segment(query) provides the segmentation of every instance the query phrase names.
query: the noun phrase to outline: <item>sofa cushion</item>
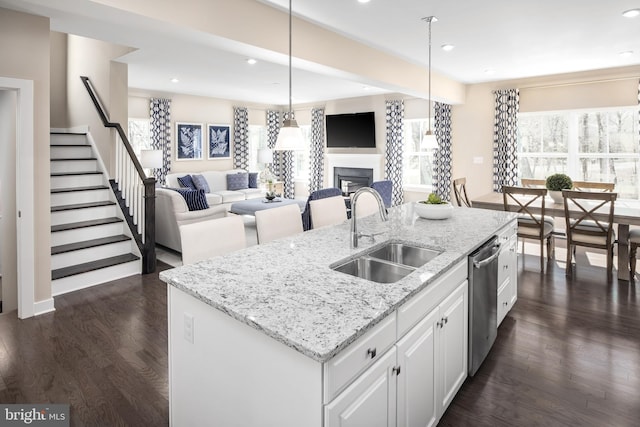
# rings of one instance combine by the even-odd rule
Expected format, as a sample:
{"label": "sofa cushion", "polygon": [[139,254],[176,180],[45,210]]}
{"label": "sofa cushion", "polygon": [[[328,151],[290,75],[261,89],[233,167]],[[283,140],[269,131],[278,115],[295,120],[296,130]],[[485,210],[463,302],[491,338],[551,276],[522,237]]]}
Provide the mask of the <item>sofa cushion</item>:
{"label": "sofa cushion", "polygon": [[172,189],[181,194],[185,201],[189,210],[190,211],[194,211],[208,209],[209,207],[205,193],[203,190],[194,190],[182,188],[177,189]]}
{"label": "sofa cushion", "polygon": [[239,191],[230,191],[224,190],[220,191],[217,191],[213,193],[222,197],[222,203],[228,203],[238,201],[246,200],[245,194],[243,192]]}
{"label": "sofa cushion", "polygon": [[190,189],[195,190],[197,190],[196,186],[191,176],[192,175],[184,175],[186,176],[178,177],[177,179],[181,187]]}
{"label": "sofa cushion", "polygon": [[222,196],[221,196],[217,194],[210,193],[206,193],[205,195],[208,203],[210,207],[221,204],[223,203]]}
{"label": "sofa cushion", "polygon": [[261,189],[253,188],[249,188],[247,189],[237,190],[238,193],[243,193],[246,199],[250,199],[264,197],[265,195],[265,191]]}
{"label": "sofa cushion", "polygon": [[249,175],[248,184],[248,188],[258,188],[258,173],[256,172],[250,172]]}
{"label": "sofa cushion", "polygon": [[248,173],[244,172],[243,173],[227,174],[227,190],[232,191],[246,189],[249,187],[249,182]]}
{"label": "sofa cushion", "polygon": [[201,189],[206,193],[210,193],[210,189],[208,184],[206,180],[203,175],[199,174],[195,174],[197,175],[191,175],[192,180],[196,188],[197,189]]}

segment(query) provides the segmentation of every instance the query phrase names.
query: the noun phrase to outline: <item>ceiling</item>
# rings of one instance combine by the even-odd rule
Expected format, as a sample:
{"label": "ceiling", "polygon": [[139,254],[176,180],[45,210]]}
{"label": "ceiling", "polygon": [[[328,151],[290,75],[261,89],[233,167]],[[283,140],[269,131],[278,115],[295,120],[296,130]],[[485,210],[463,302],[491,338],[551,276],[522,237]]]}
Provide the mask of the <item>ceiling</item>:
{"label": "ceiling", "polygon": [[[435,71],[463,83],[476,83],[618,67],[640,64],[640,17],[624,18],[623,11],[640,7],[640,0],[537,0],[533,1],[489,0],[481,2],[473,0],[440,1],[428,0],[375,0],[362,4],[355,0],[293,0],[293,15],[369,46],[422,66],[427,66],[427,24],[420,19],[431,14],[439,18],[432,28],[433,49],[432,66]],[[133,47],[135,51],[119,59],[129,65],[129,87],[135,89],[200,95],[256,103],[283,105],[288,102],[287,56],[183,27],[169,27],[139,15],[134,15],[86,0],[0,0],[0,6],[25,12],[50,17],[52,30],[94,38]],[[384,93],[395,90],[390,87],[373,87],[357,76],[338,76],[324,73],[321,67],[302,66],[294,61],[293,82],[293,103],[307,103]],[[257,0],[279,9],[288,10],[288,0]],[[439,47],[450,43],[456,47],[448,53]],[[249,65],[245,60],[250,57],[258,58],[257,64]],[[619,56],[624,51],[633,51],[628,57]],[[180,83],[170,83],[171,77],[178,77]]]}

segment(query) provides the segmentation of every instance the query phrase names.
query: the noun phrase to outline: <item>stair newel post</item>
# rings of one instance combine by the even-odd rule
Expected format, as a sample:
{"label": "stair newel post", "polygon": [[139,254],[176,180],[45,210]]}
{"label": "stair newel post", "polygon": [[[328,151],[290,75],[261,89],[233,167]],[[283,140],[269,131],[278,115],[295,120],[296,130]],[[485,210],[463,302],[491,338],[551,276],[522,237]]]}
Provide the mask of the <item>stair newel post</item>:
{"label": "stair newel post", "polygon": [[155,241],[155,185],[156,181],[154,177],[153,177],[143,179],[144,187],[144,236],[142,273],[146,274],[154,272],[156,268]]}

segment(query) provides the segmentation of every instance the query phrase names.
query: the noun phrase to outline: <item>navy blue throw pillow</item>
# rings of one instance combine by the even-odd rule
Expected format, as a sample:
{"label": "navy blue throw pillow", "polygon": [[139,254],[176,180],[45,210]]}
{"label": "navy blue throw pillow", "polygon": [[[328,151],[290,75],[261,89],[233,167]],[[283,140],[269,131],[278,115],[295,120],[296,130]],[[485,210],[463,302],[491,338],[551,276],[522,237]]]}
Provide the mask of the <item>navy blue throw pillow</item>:
{"label": "navy blue throw pillow", "polygon": [[197,190],[197,188],[191,176],[189,175],[184,175],[186,176],[178,177],[177,179],[180,184],[183,188],[189,188],[187,189]]}
{"label": "navy blue throw pillow", "polygon": [[227,174],[227,190],[232,191],[238,190],[245,189],[249,188],[249,180],[248,173],[244,172],[245,173]]}
{"label": "navy blue throw pillow", "polygon": [[258,173],[256,172],[250,172],[248,178],[248,187],[251,188],[258,188]]}
{"label": "navy blue throw pillow", "polygon": [[208,184],[206,180],[203,175],[199,174],[195,175],[191,175],[192,180],[196,188],[196,189],[200,189],[204,190],[205,193],[210,193],[210,189]]}
{"label": "navy blue throw pillow", "polygon": [[185,201],[188,207],[189,211],[194,211],[208,209],[209,207],[204,190],[200,189],[198,190],[194,190],[181,188],[179,189],[171,189],[176,191],[181,194]]}

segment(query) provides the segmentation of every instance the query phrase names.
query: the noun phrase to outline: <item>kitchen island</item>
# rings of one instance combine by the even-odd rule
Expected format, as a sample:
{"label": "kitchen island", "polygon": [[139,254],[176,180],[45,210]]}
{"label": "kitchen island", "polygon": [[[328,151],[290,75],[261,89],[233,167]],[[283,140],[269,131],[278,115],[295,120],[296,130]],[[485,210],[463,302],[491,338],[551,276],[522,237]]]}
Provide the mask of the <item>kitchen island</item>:
{"label": "kitchen island", "polygon": [[[383,223],[376,215],[359,219],[359,229],[366,233],[380,233],[374,242],[362,237],[358,248],[350,248],[349,223],[316,230],[194,264],[162,272],[159,277],[169,284],[169,363],[170,415],[172,425],[270,426],[394,425],[402,425],[401,409],[413,384],[396,384],[420,375],[439,375],[428,383],[445,391],[433,397],[434,407],[424,404],[435,423],[466,377],[467,304],[466,285],[468,255],[488,239],[514,224],[515,214],[477,209],[455,209],[451,218],[444,220],[427,220],[416,217],[412,203],[389,209],[389,221]],[[330,268],[390,240],[438,250],[438,256],[395,283],[377,283],[335,271]],[[420,351],[441,348],[448,354],[434,353],[428,371],[419,370],[412,374],[411,356]],[[449,328],[459,328],[455,336],[436,331],[434,324],[444,330],[445,317]],[[429,347],[415,345],[429,342]]]}

